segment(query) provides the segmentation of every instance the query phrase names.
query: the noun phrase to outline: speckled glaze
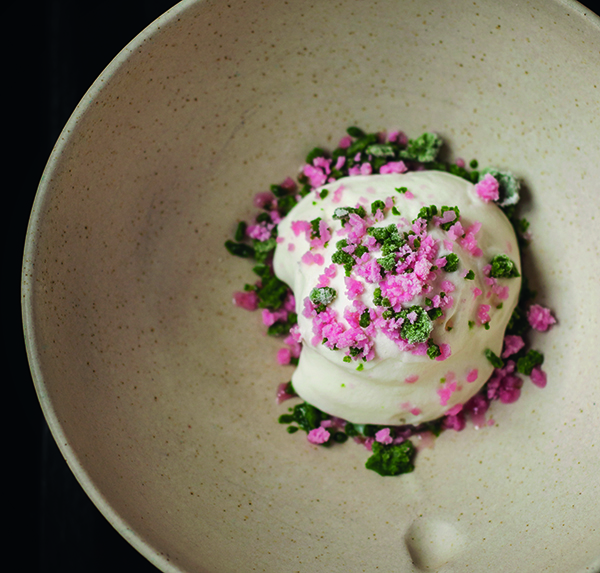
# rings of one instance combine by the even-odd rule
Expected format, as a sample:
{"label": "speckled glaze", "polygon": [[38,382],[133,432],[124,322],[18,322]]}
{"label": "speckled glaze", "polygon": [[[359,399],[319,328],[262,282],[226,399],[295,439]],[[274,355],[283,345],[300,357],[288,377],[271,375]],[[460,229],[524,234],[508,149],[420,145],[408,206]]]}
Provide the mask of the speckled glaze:
{"label": "speckled glaze", "polygon": [[[59,446],[86,491],[116,528],[164,572],[422,572],[580,572],[600,569],[600,379],[597,366],[600,221],[600,21],[573,1],[533,0],[528,2],[409,0],[307,2],[183,1],[134,40],[93,85],[62,133],[41,182],[30,225],[23,272],[24,322],[30,360],[40,401]],[[299,433],[290,437],[276,419],[286,408],[275,404],[275,387],[291,374],[274,361],[279,342],[261,335],[260,317],[232,306],[231,293],[253,277],[249,262],[228,256],[222,245],[240,220],[252,216],[251,196],[294,172],[314,144],[334,145],[349,123],[369,129],[399,128],[412,135],[434,129],[448,142],[452,155],[512,169],[526,184],[525,208],[535,239],[525,255],[540,302],[554,308],[560,324],[533,341],[545,354],[549,384],[543,391],[526,382],[520,401],[511,406],[493,404],[494,427],[446,433],[419,454],[416,472],[399,478],[383,478],[363,468],[368,452],[352,444],[325,450],[309,445]]]}

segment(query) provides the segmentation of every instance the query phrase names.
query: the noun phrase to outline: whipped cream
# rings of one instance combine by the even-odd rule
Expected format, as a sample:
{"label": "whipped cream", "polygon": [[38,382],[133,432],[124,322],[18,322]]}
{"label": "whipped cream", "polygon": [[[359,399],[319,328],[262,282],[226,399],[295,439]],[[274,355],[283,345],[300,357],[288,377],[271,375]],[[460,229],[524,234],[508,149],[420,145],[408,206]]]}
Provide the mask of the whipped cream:
{"label": "whipped cream", "polygon": [[[410,173],[345,177],[315,190],[299,202],[278,226],[279,239],[274,258],[274,273],[294,290],[298,320],[295,335],[304,346],[292,380],[295,390],[305,400],[328,414],[356,423],[390,425],[417,424],[460,411],[461,405],[479,391],[494,369],[485,355],[486,348],[500,356],[505,329],[518,300],[521,278],[493,278],[489,264],[496,255],[507,255],[520,275],[519,249],[512,225],[496,204],[482,200],[471,183],[443,171],[422,171]],[[396,247],[384,246],[385,229],[396,241]],[[458,257],[458,268],[449,273],[450,261]],[[424,210],[428,206],[437,206],[437,214]]]}

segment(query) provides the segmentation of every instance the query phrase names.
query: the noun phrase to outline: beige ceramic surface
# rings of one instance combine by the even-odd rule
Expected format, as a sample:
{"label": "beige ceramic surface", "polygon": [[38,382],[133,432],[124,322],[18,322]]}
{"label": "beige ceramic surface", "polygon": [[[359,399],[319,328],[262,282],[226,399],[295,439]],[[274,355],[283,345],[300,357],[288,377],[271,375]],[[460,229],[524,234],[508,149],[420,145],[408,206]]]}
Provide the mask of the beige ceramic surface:
{"label": "beige ceramic surface", "polygon": [[[600,381],[597,364],[598,285],[600,230],[600,20],[575,3],[554,1],[431,0],[319,1],[184,1],[133,41],[91,88],[61,136],[43,178],[33,212],[25,256],[23,293],[26,336],[38,394],[58,444],[84,488],[121,533],[163,571],[173,572],[331,572],[494,571],[530,573],[596,571],[600,566]],[[310,446],[299,433],[290,437],[275,420],[286,408],[275,404],[274,389],[290,372],[274,363],[278,342],[263,336],[259,316],[233,307],[231,293],[253,278],[249,262],[228,256],[222,246],[239,220],[252,216],[251,196],[294,172],[314,144],[334,145],[349,123],[369,129],[400,128],[414,136],[425,130],[438,130],[457,156],[511,169],[527,183],[525,207],[535,238],[527,257],[541,301],[555,309],[560,325],[533,341],[545,353],[549,384],[543,391],[527,382],[520,400],[512,406],[493,404],[494,427],[446,434],[419,455],[416,472],[399,478],[383,478],[364,469],[367,451],[351,443],[328,450]]]}

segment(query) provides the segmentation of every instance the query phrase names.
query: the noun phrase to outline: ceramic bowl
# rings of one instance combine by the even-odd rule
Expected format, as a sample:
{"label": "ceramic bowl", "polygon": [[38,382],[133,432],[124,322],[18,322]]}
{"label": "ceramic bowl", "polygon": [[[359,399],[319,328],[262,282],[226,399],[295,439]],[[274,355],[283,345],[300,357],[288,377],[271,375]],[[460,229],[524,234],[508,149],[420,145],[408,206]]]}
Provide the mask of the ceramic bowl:
{"label": "ceramic bowl", "polygon": [[[234,0],[181,2],[128,45],[91,88],[68,123],[50,159],[35,202],[26,246],[23,280],[25,329],[31,366],[42,407],[59,446],[88,495],[124,537],[164,572],[295,571],[423,571],[584,572],[600,568],[600,383],[597,366],[600,221],[598,135],[600,131],[600,20],[573,1],[544,0],[526,2],[410,0],[316,2],[246,2]],[[449,154],[512,170],[527,186],[523,212],[530,221],[534,239],[526,254],[539,302],[552,308],[560,322],[532,343],[546,354],[547,387],[542,390],[527,382],[517,404],[493,404],[494,427],[446,433],[419,454],[415,472],[398,478],[383,478],[363,467],[369,452],[354,443],[325,450],[311,445],[298,433],[290,437],[276,420],[286,407],[275,404],[275,387],[291,375],[274,360],[280,343],[264,335],[259,315],[234,307],[231,294],[253,279],[250,263],[228,255],[223,246],[239,221],[253,216],[252,195],[296,172],[308,150],[317,145],[333,147],[352,123],[369,130],[400,128],[412,136],[431,129],[444,137]]]}

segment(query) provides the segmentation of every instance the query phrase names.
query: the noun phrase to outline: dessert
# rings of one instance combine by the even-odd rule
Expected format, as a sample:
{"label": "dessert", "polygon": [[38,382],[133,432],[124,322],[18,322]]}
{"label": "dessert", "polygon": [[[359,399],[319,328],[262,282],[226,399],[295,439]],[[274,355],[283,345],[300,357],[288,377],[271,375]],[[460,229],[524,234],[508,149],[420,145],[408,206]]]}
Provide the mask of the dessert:
{"label": "dessert", "polygon": [[[354,423],[388,425],[416,424],[436,419],[472,398],[491,375],[494,368],[485,355],[486,348],[500,355],[505,329],[518,300],[521,280],[518,244],[514,229],[497,204],[483,201],[476,193],[477,186],[454,175],[439,171],[419,171],[404,173],[346,177],[318,189],[305,198],[278,225],[279,242],[274,255],[274,273],[291,287],[295,295],[299,334],[303,348],[292,382],[297,393],[317,408]],[[492,272],[492,262],[506,260],[514,272],[500,277]]]}
{"label": "dessert", "polygon": [[525,374],[539,387],[546,385],[542,354],[527,347],[524,336],[529,328],[545,331],[556,321],[549,310],[530,302],[533,296],[521,274],[520,248],[530,239],[527,221],[514,216],[520,192],[517,180],[509,173],[490,168],[479,172],[476,161],[447,163],[436,160],[442,139],[429,132],[411,141],[400,132],[369,134],[352,127],[331,154],[317,147],[309,153],[297,183],[290,178],[255,197],[255,206],[262,211],[249,223],[239,222],[234,241],[227,241],[226,248],[234,255],[256,259],[257,282],[234,294],[234,304],[249,310],[260,309],[269,334],[283,337],[285,345],[276,356],[281,365],[297,365],[291,382],[279,384],[278,402],[300,396],[302,400],[279,417],[291,433],[304,429],[310,443],[326,446],[352,438],[373,452],[365,466],[385,476],[412,471],[415,447],[411,438],[423,438],[447,429],[462,430],[469,417],[477,427],[494,422],[485,417],[491,400],[511,403],[518,399]]}

